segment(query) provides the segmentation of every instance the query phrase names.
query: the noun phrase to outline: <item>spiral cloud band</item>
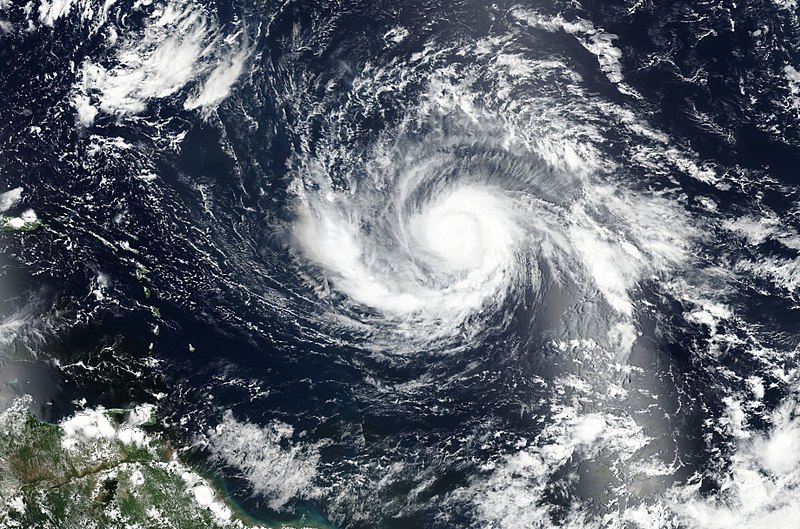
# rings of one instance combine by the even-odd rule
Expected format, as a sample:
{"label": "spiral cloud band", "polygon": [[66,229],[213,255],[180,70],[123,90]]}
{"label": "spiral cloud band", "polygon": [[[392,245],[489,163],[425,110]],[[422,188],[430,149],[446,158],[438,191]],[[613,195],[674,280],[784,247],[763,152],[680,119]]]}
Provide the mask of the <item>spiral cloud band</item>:
{"label": "spiral cloud band", "polygon": [[[624,352],[636,334],[630,293],[644,274],[666,272],[686,259],[684,249],[694,235],[681,213],[657,197],[625,191],[597,177],[614,166],[603,160],[590,142],[579,139],[582,127],[560,118],[561,128],[530,137],[532,127],[553,126],[535,111],[543,102],[531,94],[528,104],[514,113],[495,114],[472,103],[464,81],[451,78],[453,72],[442,72],[403,121],[359,157],[340,149],[328,151],[322,161],[298,160],[294,185],[296,221],[292,232],[301,266],[313,265],[317,292],[331,303],[330,320],[361,330],[365,346],[397,351],[423,350],[446,343],[455,348],[467,347],[482,333],[501,333],[517,318],[533,318],[544,297],[581,296],[590,303],[571,317],[577,330],[584,321],[607,321],[606,331],[582,330]],[[334,138],[347,134],[345,115],[332,123]],[[506,75],[502,67],[495,74]]]}

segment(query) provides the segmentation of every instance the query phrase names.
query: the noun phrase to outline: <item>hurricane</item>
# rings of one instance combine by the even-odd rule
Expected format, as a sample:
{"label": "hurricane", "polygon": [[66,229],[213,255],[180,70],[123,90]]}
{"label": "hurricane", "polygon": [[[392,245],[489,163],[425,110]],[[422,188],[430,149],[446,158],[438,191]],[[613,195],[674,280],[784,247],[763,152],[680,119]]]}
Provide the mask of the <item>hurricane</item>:
{"label": "hurricane", "polygon": [[[446,528],[690,529],[793,527],[800,512],[800,427],[797,377],[800,270],[800,72],[800,26],[796,2],[570,2],[376,1],[33,0],[27,7],[0,0],[0,41],[4,42],[0,148],[0,376],[0,425],[9,425],[25,411],[59,429],[65,454],[95,443],[142,447],[149,436],[167,453],[154,468],[173,469],[177,498],[190,499],[213,527]],[[19,489],[0,484],[0,521],[20,521],[18,527],[66,527],[77,519],[40,506],[39,481],[11,466]],[[93,513],[150,494],[149,475],[129,477],[124,468],[88,497]]]}
{"label": "hurricane", "polygon": [[[416,75],[432,77],[416,102],[402,105],[402,116],[358,155],[321,143],[310,161],[299,152],[291,172],[294,216],[292,246],[300,268],[311,265],[308,276],[316,293],[329,309],[322,314],[336,325],[351,325],[364,344],[398,351],[470,347],[485,333],[502,333],[512,325],[531,326],[541,308],[550,313],[549,299],[582,296],[595,304],[593,319],[606,319],[607,329],[590,329],[587,336],[615,342],[623,351],[634,330],[632,292],[646,274],[668,274],[688,261],[686,251],[699,236],[683,211],[669,206],[662,193],[640,192],[618,184],[615,171],[635,171],[635,161],[622,170],[620,161],[604,155],[581,118],[591,111],[606,116],[609,125],[627,114],[624,109],[593,102],[574,85],[577,74],[562,65],[544,64],[503,51],[510,42],[490,40],[446,51],[464,56],[475,54],[465,71],[454,71],[452,65],[438,66],[433,58],[415,57],[407,64],[392,64],[388,71],[369,74],[378,78]],[[357,85],[362,93],[344,110],[336,110],[326,126],[330,138],[349,137],[353,113],[368,113],[372,100],[387,90],[386,86],[367,79]],[[658,133],[633,120],[627,125],[652,143]],[[577,91],[573,100],[552,99],[547,90],[565,90],[570,86]],[[473,86],[479,80],[484,85],[479,93]],[[661,156],[691,156],[674,152]]]}

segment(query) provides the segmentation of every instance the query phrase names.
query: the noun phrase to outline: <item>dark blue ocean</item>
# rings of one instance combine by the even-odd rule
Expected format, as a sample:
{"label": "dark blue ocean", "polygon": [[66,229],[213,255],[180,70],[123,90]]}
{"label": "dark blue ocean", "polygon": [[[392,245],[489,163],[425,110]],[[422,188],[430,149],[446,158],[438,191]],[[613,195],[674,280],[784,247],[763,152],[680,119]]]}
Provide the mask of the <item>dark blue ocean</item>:
{"label": "dark blue ocean", "polygon": [[[0,2],[0,264],[0,405],[29,393],[36,416],[54,423],[76,412],[75,400],[110,407],[157,403],[160,433],[185,450],[185,458],[216,477],[232,499],[258,520],[294,520],[302,513],[339,528],[581,527],[710,528],[734,519],[742,527],[789,527],[799,511],[800,457],[796,367],[800,332],[800,13],[794,1],[431,2],[329,1],[205,2],[198,0]],[[32,231],[17,229],[24,217],[31,210],[40,224]]]}

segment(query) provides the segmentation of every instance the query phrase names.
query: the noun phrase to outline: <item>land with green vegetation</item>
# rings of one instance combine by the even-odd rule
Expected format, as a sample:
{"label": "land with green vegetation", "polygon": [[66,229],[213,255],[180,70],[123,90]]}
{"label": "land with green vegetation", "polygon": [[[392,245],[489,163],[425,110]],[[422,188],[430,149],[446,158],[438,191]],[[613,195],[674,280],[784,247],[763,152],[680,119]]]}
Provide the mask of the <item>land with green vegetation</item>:
{"label": "land with green vegetation", "polygon": [[11,217],[4,215],[0,215],[0,231],[32,231],[37,229],[42,225],[41,221],[36,218],[35,214],[27,212],[20,217]]}
{"label": "land with green vegetation", "polygon": [[[20,400],[0,415],[0,527],[26,529],[101,529],[118,527],[148,529],[214,529],[276,526],[256,524],[223,497],[213,483],[192,470],[178,459],[174,450],[157,435],[145,430],[155,419],[155,407],[143,406],[130,410],[85,410],[59,424],[44,424],[29,413],[26,401]],[[284,526],[299,527],[307,525],[300,520]]]}

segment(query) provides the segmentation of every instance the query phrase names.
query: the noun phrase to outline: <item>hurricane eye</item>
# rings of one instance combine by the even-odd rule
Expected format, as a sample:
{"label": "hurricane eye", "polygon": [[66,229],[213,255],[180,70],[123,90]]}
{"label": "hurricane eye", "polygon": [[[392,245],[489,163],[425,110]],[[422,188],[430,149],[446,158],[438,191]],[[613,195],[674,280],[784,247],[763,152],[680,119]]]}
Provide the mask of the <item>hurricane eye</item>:
{"label": "hurricane eye", "polygon": [[[380,316],[383,323],[377,327],[382,331],[401,328],[408,334],[405,324],[410,319],[415,322],[414,340],[423,343],[460,334],[465,324],[483,311],[487,302],[503,304],[504,297],[521,289],[520,282],[528,260],[518,258],[517,252],[525,252],[525,233],[520,224],[516,199],[500,187],[473,182],[448,181],[446,186],[412,179],[408,182],[397,182],[395,195],[389,190],[367,195],[369,199],[401,204],[401,207],[375,208],[373,204],[363,204],[357,196],[337,201],[317,200],[312,202],[313,214],[304,216],[296,231],[297,240],[303,252],[324,269],[327,285],[358,307]],[[362,229],[365,224],[371,226],[370,230]],[[373,317],[370,325],[378,325]]]}
{"label": "hurricane eye", "polygon": [[510,230],[514,231],[513,221],[505,214],[503,201],[486,190],[471,189],[457,191],[442,198],[438,196],[436,202],[429,204],[410,219],[411,228],[420,252],[434,259],[441,272],[456,272],[473,270],[481,266],[487,260],[497,259],[507,243],[504,238]]}

